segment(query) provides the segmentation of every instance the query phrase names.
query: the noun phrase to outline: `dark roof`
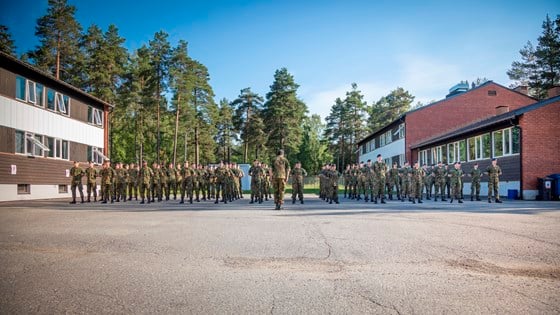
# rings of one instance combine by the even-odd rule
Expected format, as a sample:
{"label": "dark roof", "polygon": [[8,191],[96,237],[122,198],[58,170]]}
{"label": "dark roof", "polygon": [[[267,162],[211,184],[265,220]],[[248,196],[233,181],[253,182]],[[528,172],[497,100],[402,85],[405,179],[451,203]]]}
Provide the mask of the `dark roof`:
{"label": "dark roof", "polygon": [[411,149],[421,148],[430,145],[447,140],[485,128],[493,126],[518,117],[526,113],[548,105],[560,101],[560,96],[556,96],[548,99],[525,106],[513,111],[502,114],[483,120],[474,123],[447,133],[440,135],[418,144],[411,146]]}
{"label": "dark roof", "polygon": [[34,73],[45,79],[61,86],[85,98],[100,104],[108,106],[112,108],[114,107],[114,105],[104,101],[74,86],[56,78],[50,74],[37,68],[14,57],[1,51],[0,52],[0,65],[3,67],[10,65],[25,69]]}
{"label": "dark roof", "polygon": [[382,131],[385,131],[391,126],[398,122],[403,121],[403,119],[406,115],[406,113],[401,115],[390,123],[383,126],[383,127],[376,129],[373,133],[372,131],[369,135],[358,142],[357,141],[357,145],[361,145],[361,144],[366,142],[370,140],[376,136]]}

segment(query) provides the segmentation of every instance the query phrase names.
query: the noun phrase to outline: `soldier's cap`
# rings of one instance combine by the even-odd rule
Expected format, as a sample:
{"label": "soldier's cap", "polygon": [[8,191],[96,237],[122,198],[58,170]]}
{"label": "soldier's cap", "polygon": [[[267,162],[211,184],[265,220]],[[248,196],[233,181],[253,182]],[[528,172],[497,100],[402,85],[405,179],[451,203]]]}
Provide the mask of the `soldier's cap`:
{"label": "soldier's cap", "polygon": [[378,153],[377,157],[381,157],[383,155],[379,154]]}
{"label": "soldier's cap", "polygon": [[87,162],[89,163],[95,163],[91,160],[89,161]]}
{"label": "soldier's cap", "polygon": [[371,159],[368,159],[367,162],[371,162]]}
{"label": "soldier's cap", "polygon": [[497,161],[497,158],[492,158],[492,161]]}
{"label": "soldier's cap", "polygon": [[474,165],[480,165],[478,163],[474,163]]}
{"label": "soldier's cap", "polygon": [[143,164],[147,164],[148,162],[144,160],[142,163]]}
{"label": "soldier's cap", "polygon": [[105,158],[104,163],[106,163],[110,162],[110,159],[106,159]]}
{"label": "soldier's cap", "polygon": [[283,149],[279,149],[277,152],[277,155],[283,155],[284,154],[284,150]]}

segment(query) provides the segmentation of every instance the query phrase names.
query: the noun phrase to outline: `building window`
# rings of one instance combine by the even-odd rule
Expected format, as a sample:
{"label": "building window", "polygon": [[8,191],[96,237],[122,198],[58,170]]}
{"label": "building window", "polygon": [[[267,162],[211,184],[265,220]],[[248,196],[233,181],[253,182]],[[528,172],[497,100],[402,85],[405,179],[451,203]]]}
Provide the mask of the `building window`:
{"label": "building window", "polygon": [[385,140],[386,144],[388,144],[392,143],[392,134],[391,130],[390,130],[385,133]]}
{"label": "building window", "polygon": [[495,96],[497,95],[497,91],[495,90],[488,90],[488,96]]}
{"label": "building window", "polygon": [[16,153],[25,154],[26,150],[25,149],[25,133],[22,131],[16,130],[15,135],[15,151]]}
{"label": "building window", "polygon": [[367,143],[363,145],[362,146],[362,154],[366,154],[367,152]]}
{"label": "building window", "polygon": [[60,159],[69,160],[69,142],[61,139],[49,137],[45,137],[45,141],[44,142],[46,146],[49,150],[46,155],[47,157]]}
{"label": "building window", "polygon": [[40,107],[44,107],[44,86],[38,83],[35,83],[35,89],[34,89],[36,101],[35,104],[36,105]]}
{"label": "building window", "polygon": [[51,89],[47,89],[47,109],[54,111],[55,111],[56,107],[55,106],[55,97],[56,93],[55,91]]}
{"label": "building window", "polygon": [[406,161],[406,159],[405,154],[400,154],[399,157],[399,166],[402,167]]}
{"label": "building window", "polygon": [[44,104],[44,97],[43,93],[44,89],[44,86],[20,76],[16,76],[16,98],[20,100],[34,104],[43,108]]}
{"label": "building window", "polygon": [[398,139],[403,139],[405,136],[405,124],[403,123],[404,124],[400,124],[398,130]]}
{"label": "building window", "polygon": [[516,128],[509,128],[501,130],[492,132],[493,150],[493,157],[497,157],[510,155],[519,153],[519,130]]}
{"label": "building window", "polygon": [[467,140],[468,144],[468,149],[469,155],[468,157],[469,161],[479,160],[486,159],[490,157],[491,145],[491,138],[489,133],[483,135],[474,137]]}
{"label": "building window", "polygon": [[65,184],[62,184],[58,185],[58,191],[60,194],[64,194],[68,193],[68,186]]}
{"label": "building window", "polygon": [[431,149],[426,149],[428,150],[423,150],[419,152],[418,161],[420,165],[429,164],[430,164],[431,154]]}
{"label": "building window", "polygon": [[28,80],[27,81],[27,90],[28,96],[27,98],[28,102],[33,103],[31,104],[36,104],[37,100],[36,93],[35,87],[36,88],[35,82]]}
{"label": "building window", "polygon": [[16,99],[26,101],[26,79],[22,77],[18,76],[16,78]]}
{"label": "building window", "polygon": [[88,122],[95,125],[99,126],[103,126],[103,111],[92,107],[93,106],[88,106]]}
{"label": "building window", "polygon": [[44,152],[47,152],[51,149],[43,143],[43,136],[27,132],[16,130],[15,137],[15,152],[21,154],[26,154],[32,156],[43,156]]}
{"label": "building window", "polygon": [[512,129],[511,135],[512,147],[512,154],[518,154],[520,151],[520,133],[519,128],[515,127],[513,128]]}
{"label": "building window", "polygon": [[56,111],[61,113],[65,115],[69,115],[69,111],[70,101],[69,97],[60,93],[56,92],[55,97],[55,99]]}
{"label": "building window", "polygon": [[104,151],[100,148],[88,146],[88,148],[87,157],[88,161],[93,161],[93,163],[98,164],[102,164],[104,160],[109,159],[101,152]]}
{"label": "building window", "polygon": [[30,184],[17,184],[17,194],[19,195],[26,194],[30,194]]}

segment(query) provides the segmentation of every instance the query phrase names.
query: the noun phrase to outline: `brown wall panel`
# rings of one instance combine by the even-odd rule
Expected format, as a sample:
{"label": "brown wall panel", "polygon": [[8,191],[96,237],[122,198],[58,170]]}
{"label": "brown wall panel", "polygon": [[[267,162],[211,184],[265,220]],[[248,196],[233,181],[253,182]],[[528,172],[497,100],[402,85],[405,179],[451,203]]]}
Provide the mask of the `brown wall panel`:
{"label": "brown wall panel", "polygon": [[70,107],[71,107],[70,113],[70,117],[81,121],[88,122],[88,106],[82,102],[76,99],[72,99]]}
{"label": "brown wall panel", "polygon": [[[514,155],[498,158],[498,165],[502,170],[503,175],[499,177],[501,181],[520,181],[521,177],[520,161],[521,163],[520,155]],[[462,163],[462,169],[465,174],[469,174],[473,167],[476,162],[472,162]],[[491,159],[486,159],[479,161],[478,160],[479,168],[484,172],[489,165],[491,165]],[[485,175],[482,177],[482,181],[488,181],[488,177],[489,176]],[[464,182],[469,182],[471,181],[469,177],[465,175]]]}
{"label": "brown wall panel", "polygon": [[0,68],[0,95],[3,95],[15,99],[15,83],[16,75],[4,69]]}
{"label": "brown wall panel", "polygon": [[70,155],[69,157],[71,161],[78,161],[83,162],[87,161],[87,145],[79,143],[71,142],[70,145]]}
{"label": "brown wall panel", "polygon": [[[65,170],[72,168],[72,162],[45,158],[30,158],[23,155],[0,153],[0,184],[63,184],[70,183],[70,178],[65,176]],[[17,169],[17,175],[11,175],[11,165],[16,165]]]}
{"label": "brown wall panel", "polygon": [[0,152],[11,153],[15,153],[15,129],[9,128],[4,126],[0,126]]}

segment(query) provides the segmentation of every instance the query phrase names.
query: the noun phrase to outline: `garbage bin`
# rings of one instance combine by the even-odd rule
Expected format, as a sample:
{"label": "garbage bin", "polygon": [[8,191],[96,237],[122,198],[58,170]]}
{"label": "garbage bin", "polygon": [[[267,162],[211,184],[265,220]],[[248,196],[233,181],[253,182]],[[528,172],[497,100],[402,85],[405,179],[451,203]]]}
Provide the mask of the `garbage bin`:
{"label": "garbage bin", "polygon": [[560,200],[560,174],[552,174],[548,176],[548,177],[553,179],[552,188],[552,199],[555,200]]}
{"label": "garbage bin", "polygon": [[551,200],[552,185],[553,179],[551,178],[545,177],[547,178],[538,178],[538,182],[539,196],[536,198],[539,200],[547,201]]}
{"label": "garbage bin", "polygon": [[518,199],[518,190],[516,189],[508,189],[508,199],[510,200],[514,200]]}

